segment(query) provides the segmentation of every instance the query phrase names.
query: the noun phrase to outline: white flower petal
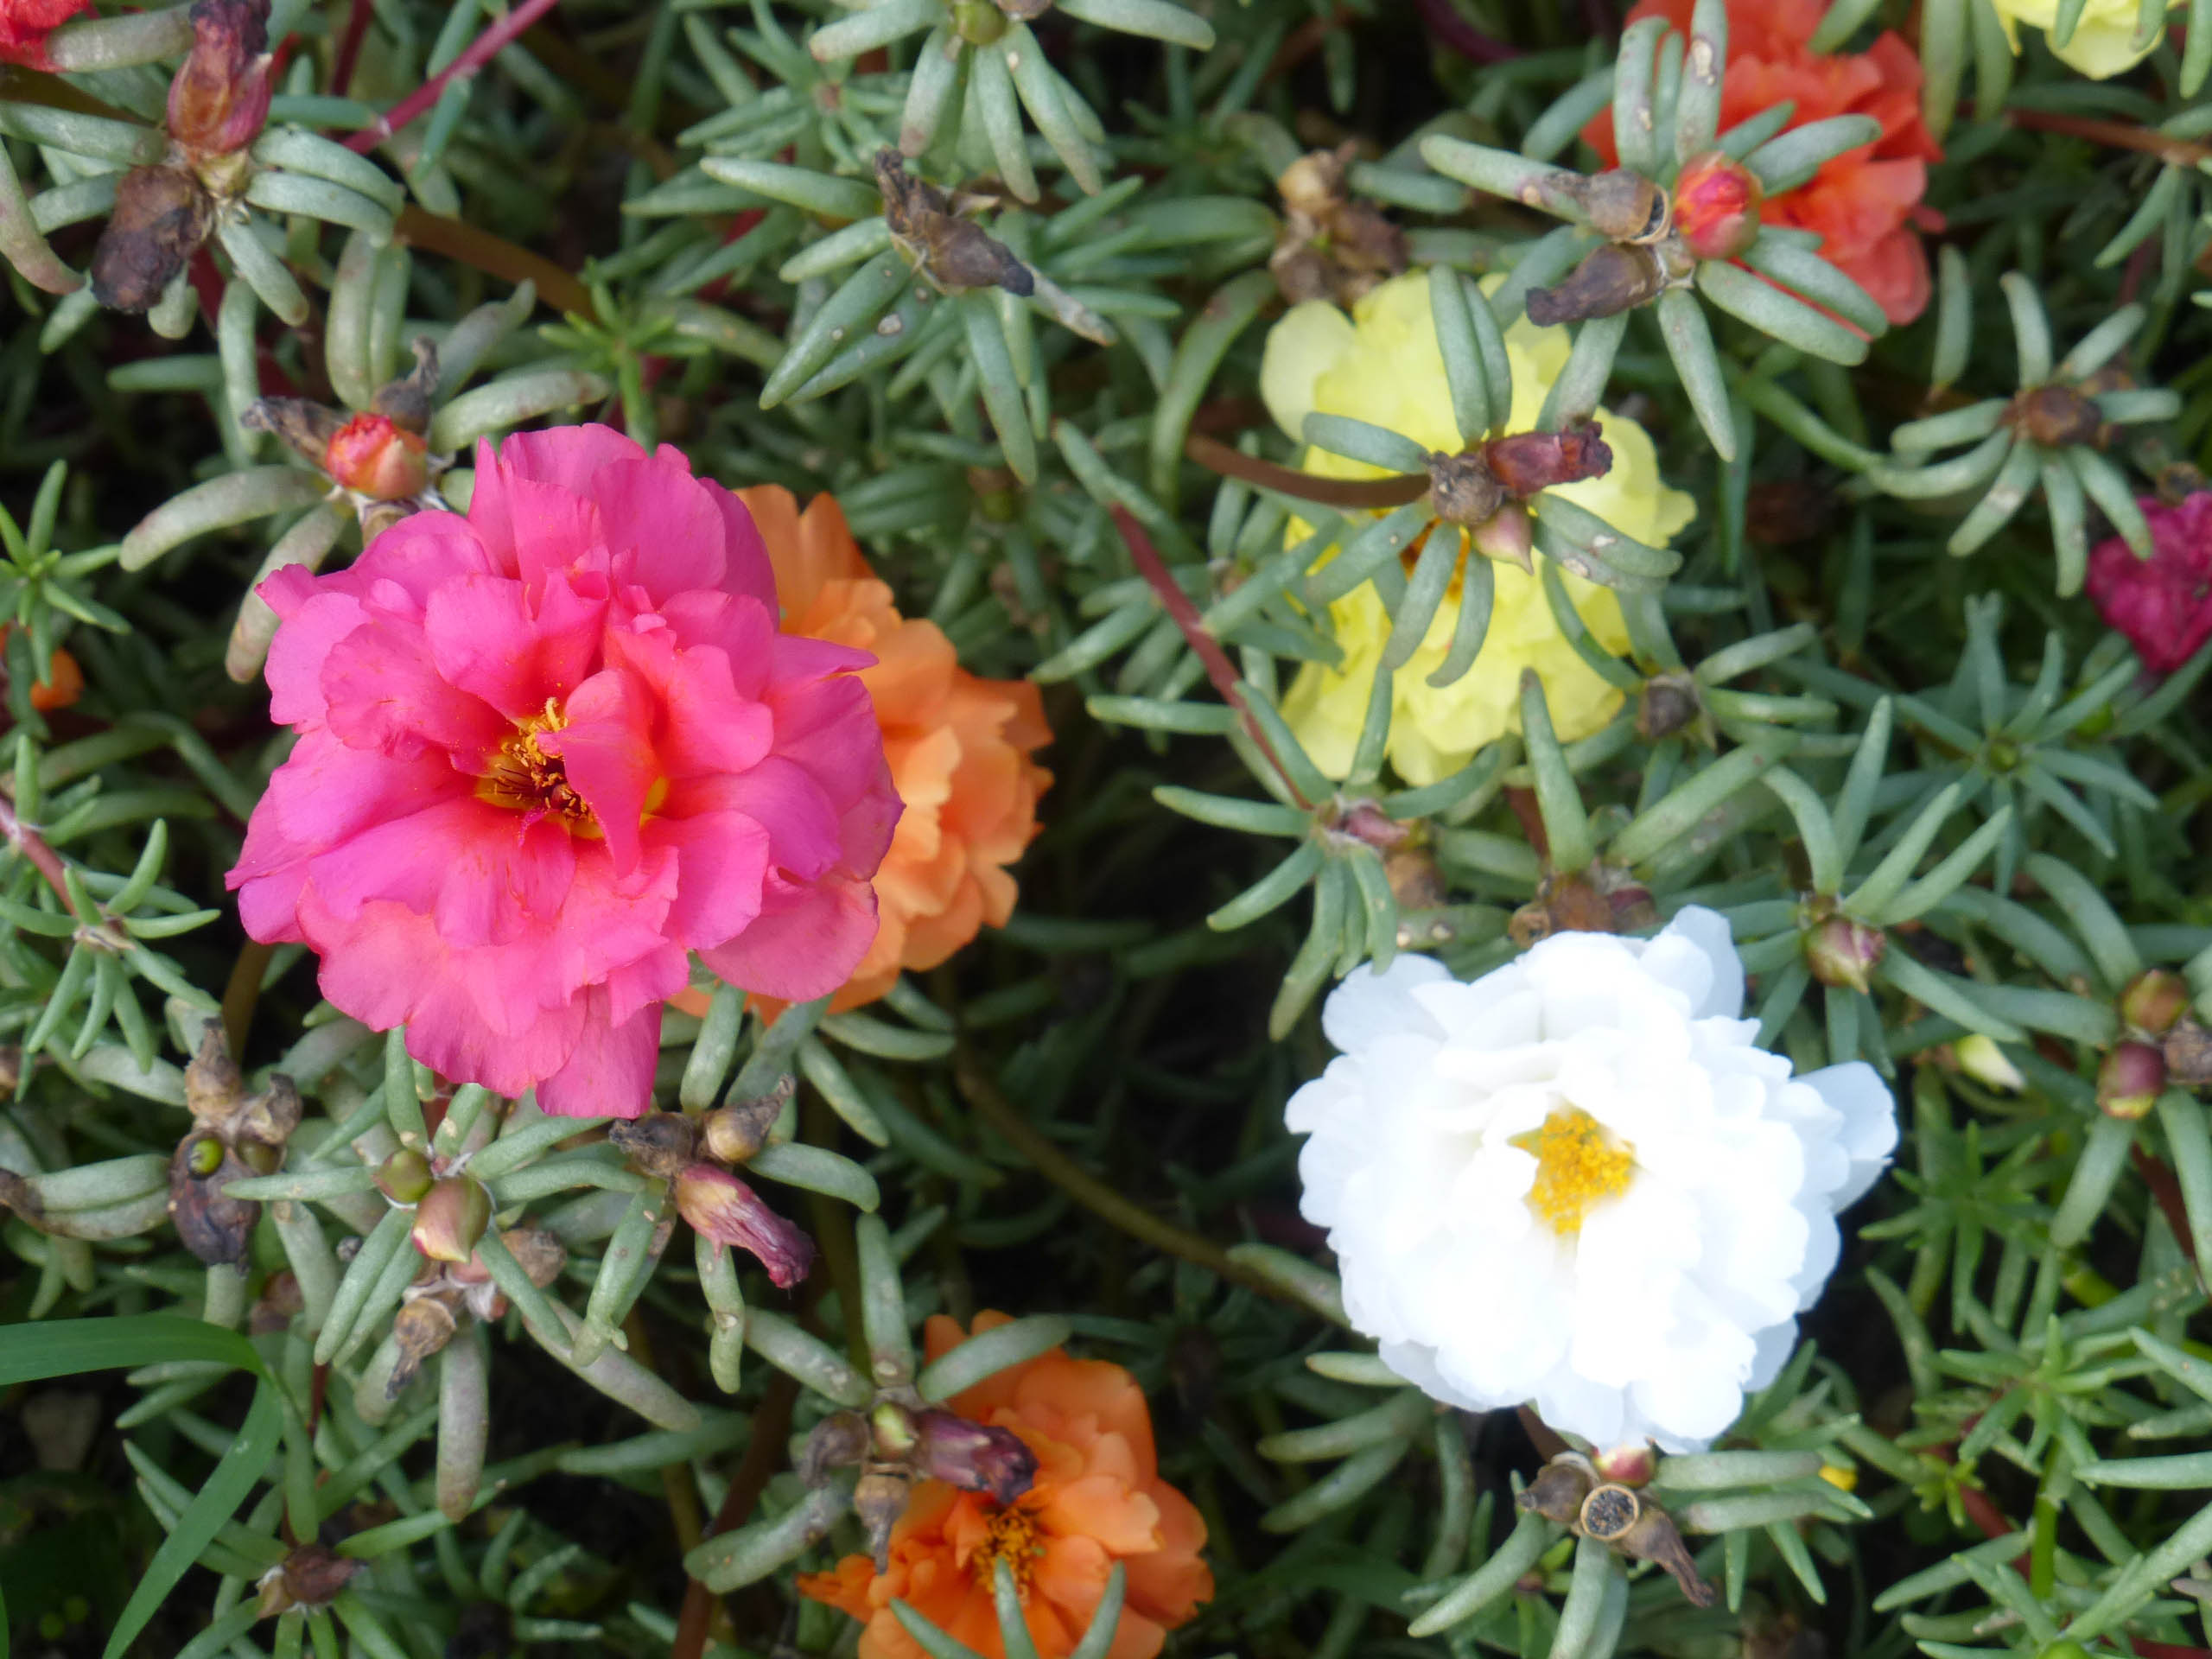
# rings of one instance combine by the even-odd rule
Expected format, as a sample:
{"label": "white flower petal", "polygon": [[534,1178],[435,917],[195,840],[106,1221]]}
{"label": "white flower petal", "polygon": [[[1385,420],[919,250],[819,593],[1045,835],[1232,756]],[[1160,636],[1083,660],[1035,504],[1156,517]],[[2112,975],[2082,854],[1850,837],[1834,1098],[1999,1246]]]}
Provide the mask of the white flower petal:
{"label": "white flower petal", "polygon": [[1894,1094],[1872,1065],[1861,1060],[1808,1073],[1801,1080],[1816,1090],[1843,1118],[1840,1142],[1850,1159],[1851,1173],[1842,1188],[1832,1196],[1832,1206],[1840,1212],[1865,1194],[1879,1177],[1899,1139]]}
{"label": "white flower petal", "polygon": [[1710,976],[1703,995],[1693,1002],[1693,1017],[1738,1018],[1744,1011],[1745,976],[1727,919],[1716,912],[1694,905],[1680,911],[1654,942],[1675,938],[1697,948],[1707,959]]}
{"label": "white flower petal", "polygon": [[1377,974],[1370,963],[1354,969],[1327,998],[1323,1009],[1323,1032],[1333,1046],[1346,1053],[1361,1049],[1387,1035],[1406,1032],[1439,1037],[1442,1030],[1412,995],[1418,987],[1451,979],[1448,969],[1432,957],[1402,953],[1382,973]]}

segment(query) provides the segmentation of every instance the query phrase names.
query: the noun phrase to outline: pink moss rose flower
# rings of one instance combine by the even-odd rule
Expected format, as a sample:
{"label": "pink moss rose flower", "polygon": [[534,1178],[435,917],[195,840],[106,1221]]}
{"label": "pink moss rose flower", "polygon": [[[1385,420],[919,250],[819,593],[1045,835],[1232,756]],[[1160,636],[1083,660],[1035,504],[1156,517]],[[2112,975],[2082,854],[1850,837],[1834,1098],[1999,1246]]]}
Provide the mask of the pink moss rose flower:
{"label": "pink moss rose flower", "polygon": [[685,985],[690,950],[735,987],[787,1001],[810,1000],[845,982],[877,931],[871,878],[899,815],[861,669],[867,654],[779,632],[772,569],[746,507],[665,446],[655,455],[608,427],[562,428],[480,445],[469,513],[420,512],[385,531],[347,571],[318,577],[294,565],[259,588],[282,621],[267,663],[272,716],[300,736],[251,818],[242,858],[230,875],[248,932],[262,942],[304,941],[320,953],[322,994],[373,1029],[406,1024],[409,1052],[445,1076],[514,1096],[535,1085],[542,1109],[569,1116],[638,1116],[649,1105],[664,1001]]}
{"label": "pink moss rose flower", "polygon": [[2180,668],[2212,635],[2212,492],[2197,491],[2171,507],[2152,496],[2138,500],[2154,542],[2152,557],[2139,560],[2117,536],[2097,545],[2091,553],[2086,588],[2107,623],[2128,639],[2148,670],[2163,675]]}

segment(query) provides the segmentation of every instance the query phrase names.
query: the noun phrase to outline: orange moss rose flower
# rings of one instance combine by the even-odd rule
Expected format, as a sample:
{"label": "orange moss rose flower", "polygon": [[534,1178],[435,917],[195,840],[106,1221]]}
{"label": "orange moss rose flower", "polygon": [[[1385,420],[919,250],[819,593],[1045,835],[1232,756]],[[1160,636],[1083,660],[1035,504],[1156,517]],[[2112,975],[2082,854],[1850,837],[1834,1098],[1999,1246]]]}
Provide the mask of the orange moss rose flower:
{"label": "orange moss rose flower", "polygon": [[[819,495],[801,512],[791,493],[772,486],[738,491],[766,542],[784,611],[783,631],[857,648],[878,660],[857,675],[872,698],[893,779],[905,809],[874,880],[880,925],[874,943],[831,1006],[840,1012],[883,995],[902,969],[925,969],[941,963],[986,925],[1002,925],[1015,903],[1017,885],[1007,869],[1037,832],[1036,805],[1052,775],[1029,758],[1052,738],[1037,687],[1026,682],[984,680],[959,667],[952,644],[932,621],[901,618],[888,586],[874,577],[833,497]],[[695,991],[677,1001],[703,1013],[704,1000]]]}
{"label": "orange moss rose flower", "polygon": [[[1821,254],[1861,284],[1896,326],[1910,322],[1924,309],[1931,292],[1929,264],[1916,231],[1941,228],[1941,218],[1922,206],[1928,163],[1942,155],[1920,116],[1921,65],[1908,43],[1894,31],[1884,31],[1864,54],[1815,54],[1808,43],[1826,10],[1824,0],[1728,0],[1730,43],[1719,123],[1724,130],[1786,100],[1795,104],[1790,128],[1841,114],[1865,114],[1881,124],[1877,141],[1833,158],[1805,185],[1766,199],[1761,210],[1764,222],[1814,232],[1821,237]],[[1688,35],[1694,0],[1638,0],[1626,21],[1660,16]],[[1611,166],[1618,161],[1609,111],[1592,120],[1582,135]]]}
{"label": "orange moss rose flower", "polygon": [[[834,1571],[800,1578],[799,1590],[867,1622],[860,1659],[924,1659],[924,1651],[889,1611],[899,1599],[988,1659],[1005,1659],[992,1599],[993,1562],[1006,1558],[1022,1592],[1026,1624],[1043,1659],[1064,1659],[1087,1627],[1116,1561],[1125,1567],[1125,1600],[1108,1659],[1150,1659],[1162,1649],[1165,1630],[1185,1622],[1212,1593],[1212,1575],[1200,1556],[1206,1529],[1195,1507],[1159,1478],[1147,1403],[1128,1371],[1109,1362],[1072,1359],[1059,1349],[999,1373],[947,1403],[962,1416],[1014,1431],[1039,1459],[1032,1490],[1009,1507],[934,1480],[918,1484],[891,1536],[889,1572],[879,1575],[866,1555],[847,1556]],[[925,1327],[926,1352],[932,1361],[967,1338],[953,1319],[937,1315]],[[1009,1315],[984,1312],[974,1320],[974,1335],[1007,1322]]]}

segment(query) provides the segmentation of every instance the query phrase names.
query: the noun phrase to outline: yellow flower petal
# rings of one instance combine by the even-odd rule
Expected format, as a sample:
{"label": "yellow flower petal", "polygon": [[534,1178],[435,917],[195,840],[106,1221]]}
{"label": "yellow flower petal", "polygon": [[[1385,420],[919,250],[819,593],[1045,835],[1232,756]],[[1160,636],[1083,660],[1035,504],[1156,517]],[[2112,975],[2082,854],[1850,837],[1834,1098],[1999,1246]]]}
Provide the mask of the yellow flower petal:
{"label": "yellow flower petal", "polygon": [[[1421,645],[1395,677],[1389,762],[1408,785],[1427,785],[1454,772],[1497,737],[1519,730],[1519,679],[1524,668],[1541,676],[1555,730],[1565,742],[1592,734],[1618,713],[1624,695],[1581,660],[1558,627],[1538,577],[1493,563],[1495,599],[1484,648],[1471,671],[1448,687],[1427,683],[1446,659],[1460,610],[1456,582]],[[1427,273],[1417,272],[1383,283],[1357,304],[1351,317],[1318,302],[1296,307],[1272,331],[1263,359],[1262,390],[1280,424],[1294,433],[1313,409],[1384,425],[1432,449],[1454,453],[1462,447],[1429,308]],[[1348,774],[1391,622],[1370,584],[1333,604],[1330,616],[1343,659],[1334,667],[1305,664],[1285,698],[1283,715],[1319,767],[1333,778]],[[1607,476],[1565,487],[1560,493],[1647,545],[1662,546],[1695,518],[1694,499],[1662,483],[1652,439],[1638,424],[1598,411],[1614,461]],[[1522,320],[1505,336],[1515,385],[1510,430],[1530,430],[1570,349],[1565,330],[1539,329]],[[1630,643],[1619,605],[1611,591],[1561,572],[1567,595],[1597,642],[1618,654]],[[1310,448],[1300,464],[1313,475],[1351,479],[1378,476],[1379,468]],[[1294,542],[1310,531],[1296,522],[1287,532]]]}
{"label": "yellow flower petal", "polygon": [[[2133,40],[2139,10],[2136,0],[2088,0],[2072,37],[2063,48],[2053,44],[2052,51],[2063,63],[2094,79],[2107,79],[2132,68],[2154,51],[2164,29],[2139,47]],[[2014,51],[2019,51],[2018,25],[2024,24],[2049,31],[2056,22],[2059,0],[1992,0]]]}

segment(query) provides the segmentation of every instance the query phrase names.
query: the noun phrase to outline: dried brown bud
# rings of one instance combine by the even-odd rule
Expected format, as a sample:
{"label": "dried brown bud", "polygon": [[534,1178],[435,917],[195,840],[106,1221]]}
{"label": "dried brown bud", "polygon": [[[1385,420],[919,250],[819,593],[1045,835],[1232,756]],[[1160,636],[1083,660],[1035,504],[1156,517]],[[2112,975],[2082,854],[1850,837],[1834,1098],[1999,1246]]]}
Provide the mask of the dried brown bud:
{"label": "dried brown bud", "polygon": [[1535,898],[1515,912],[1508,923],[1509,936],[1518,947],[1525,949],[1559,931],[1614,932],[1618,926],[1614,906],[1605,892],[1583,875],[1552,873],[1542,879]]}
{"label": "dried brown bud", "polygon": [[717,1243],[746,1249],[760,1261],[778,1288],[787,1288],[805,1277],[815,1255],[813,1243],[804,1232],[774,1212],[748,1185],[715,1165],[695,1162],[676,1178],[674,1192],[678,1211],[696,1231]]}
{"label": "dried brown bud", "polygon": [[2072,386],[2048,385],[2021,391],[2012,399],[2005,417],[2010,424],[2031,442],[2047,447],[2101,444],[2104,428],[2102,414],[2095,404]]}
{"label": "dried brown bud", "polygon": [[362,1567],[363,1562],[342,1557],[324,1545],[310,1542],[294,1549],[283,1562],[264,1575],[258,1583],[260,1615],[265,1618],[296,1608],[317,1608],[328,1605]]}
{"label": "dried brown bud", "polygon": [[2122,1021],[2135,1030],[2152,1038],[2163,1036],[2190,1008],[2191,998],[2189,985],[2181,976],[2169,969],[2155,969],[2139,973],[2123,988],[2117,1004]]}
{"label": "dried brown bud", "polygon": [[19,1046],[12,1045],[0,1045],[0,1094],[13,1094],[20,1085],[23,1068],[22,1053]]}
{"label": "dried brown bud", "polygon": [[1636,728],[1638,737],[1649,743],[1688,728],[1703,711],[1695,677],[1683,671],[1673,671],[1654,675],[1646,681],[1640,693]]}
{"label": "dried brown bud", "polygon": [[543,1289],[558,1279],[565,1266],[568,1251],[556,1236],[542,1227],[524,1227],[503,1230],[499,1236],[502,1243],[521,1267],[533,1286]]}
{"label": "dried brown bud", "polygon": [[933,284],[950,291],[997,286],[1024,298],[1034,292],[1034,276],[1013,252],[970,221],[956,216],[944,193],[907,173],[899,153],[886,146],[876,154],[876,173],[884,203],[884,217],[894,239],[906,248]]}
{"label": "dried brown bud", "polygon": [[1355,149],[1349,143],[1336,149],[1315,149],[1300,156],[1278,175],[1275,184],[1287,208],[1320,219],[1342,200],[1347,163]]}
{"label": "dried brown bud", "polygon": [[206,1127],[219,1129],[226,1125],[242,1097],[242,1076],[229,1053],[224,1027],[219,1020],[210,1019],[204,1024],[198,1048],[184,1071],[185,1104],[195,1120]]}
{"label": "dried brown bud", "polygon": [[795,1092],[795,1078],[787,1072],[766,1095],[734,1102],[706,1113],[701,1122],[705,1154],[725,1164],[740,1165],[759,1154]]}
{"label": "dried brown bud", "polygon": [[1516,1508],[1537,1514],[1563,1527],[1576,1527],[1586,1498],[1598,1484],[1591,1462],[1580,1453],[1566,1451],[1548,1463],[1532,1483],[1516,1497]]}
{"label": "dried brown bud", "polygon": [[233,1142],[241,1141],[271,1148],[283,1148],[303,1117],[303,1104],[296,1083],[284,1073],[272,1073],[267,1089],[242,1103],[231,1118],[229,1130]]}
{"label": "dried brown bud", "polygon": [[228,1182],[247,1178],[253,1173],[213,1135],[196,1130],[180,1141],[170,1164],[168,1208],[181,1240],[192,1253],[207,1265],[239,1265],[245,1259],[250,1237],[259,1211],[252,1202],[228,1198],[222,1190]]}
{"label": "dried brown bud", "polygon": [[1667,285],[1666,268],[1658,256],[1649,248],[1610,242],[1593,250],[1562,283],[1549,288],[1530,289],[1524,306],[1529,321],[1541,327],[1608,317],[1633,308],[1656,297]]}
{"label": "dried brown bud", "polygon": [[1596,1485],[1584,1498],[1578,1513],[1576,1529],[1585,1535],[1611,1543],[1624,1537],[1641,1516],[1643,1505],[1637,1493],[1619,1484],[1608,1483]]}
{"label": "dried brown bud", "polygon": [[406,374],[386,383],[372,395],[369,412],[389,418],[396,426],[413,434],[427,432],[435,397],[442,380],[436,346],[428,337],[417,337],[411,344],[416,363]]}
{"label": "dried brown bud", "polygon": [[1491,441],[1483,447],[1484,462],[1508,494],[1525,501],[1545,489],[1604,476],[1610,472],[1612,461],[1611,448],[1602,442],[1602,424],[1587,419],[1559,432],[1519,434]]}
{"label": "dried brown bud", "polygon": [[2107,1116],[2126,1120],[2137,1120],[2149,1114],[2168,1078],[2162,1048],[2143,1041],[2127,1040],[2115,1045],[2106,1055],[2098,1072],[2096,1099],[2100,1110]]}
{"label": "dried brown bud", "polygon": [[1638,1500],[1638,1514],[1622,1535],[1605,1540],[1624,1555],[1653,1562],[1673,1577],[1686,1599],[1700,1608],[1712,1605],[1717,1599],[1715,1589],[1699,1576],[1694,1560],[1673,1521],[1657,1503],[1647,1497]]}
{"label": "dried brown bud", "polygon": [[945,1410],[931,1410],[918,1416],[919,1443],[916,1460],[923,1474],[966,1491],[986,1492],[1000,1505],[1010,1504],[1031,1489],[1038,1467],[1036,1456],[1012,1429],[980,1424]]}
{"label": "dried brown bud", "polygon": [[207,191],[188,169],[164,165],[132,168],[118,181],[116,204],[95,247],[90,270],[94,297],[105,307],[126,313],[143,314],[151,308],[208,234],[213,221],[213,203]]}
{"label": "dried brown bud", "polygon": [[1433,854],[1426,847],[1408,845],[1390,849],[1383,856],[1384,873],[1395,905],[1401,913],[1436,908],[1445,903],[1447,894],[1443,875]]}
{"label": "dried brown bud", "polygon": [[830,1469],[852,1465],[868,1454],[871,1444],[869,1424],[856,1413],[842,1410],[821,1420],[810,1432],[797,1465],[797,1471],[807,1488],[818,1488],[827,1481]]}
{"label": "dried brown bud", "polygon": [[404,1301],[393,1320],[392,1335],[398,1357],[386,1385],[386,1399],[396,1399],[415,1378],[424,1361],[440,1351],[452,1341],[459,1328],[455,1311],[444,1295],[419,1295]]}
{"label": "dried brown bud", "polygon": [[345,424],[344,417],[321,404],[302,398],[269,397],[250,404],[238,416],[239,423],[249,429],[273,433],[297,454],[319,467],[322,466],[332,441]]}
{"label": "dried brown bud", "polygon": [[614,1123],[608,1130],[608,1139],[641,1173],[657,1179],[672,1179],[695,1159],[700,1137],[698,1122],[682,1113],[654,1111],[633,1120]]}
{"label": "dried brown bud", "polygon": [[490,1223],[493,1212],[490,1195],[480,1182],[464,1175],[438,1179],[418,1202],[410,1234],[417,1249],[429,1260],[445,1262],[467,1262]]}
{"label": "dried brown bud", "polygon": [[852,1498],[853,1509],[867,1535],[878,1573],[887,1572],[891,1532],[906,1510],[912,1478],[905,1470],[895,1465],[870,1467],[860,1478]]}
{"label": "dried brown bud", "polygon": [[1830,917],[1804,936],[1805,960],[1815,978],[1825,987],[1864,991],[1869,989],[1871,969],[1881,962],[1887,948],[1886,934],[1881,930],[1840,915]]}
{"label": "dried brown bud", "polygon": [[195,157],[228,156],[250,145],[265,124],[271,95],[266,27],[270,0],[195,0],[190,13],[195,44],[172,80],[168,99],[167,124],[171,138]]}
{"label": "dried brown bud", "polygon": [[2165,1033],[2162,1052],[2171,1084],[2198,1090],[2212,1086],[2212,1031],[2192,1015],[2184,1015]]}
{"label": "dried brown bud", "polygon": [[1624,168],[1614,168],[1568,185],[1567,194],[1579,200],[1593,230],[1611,241],[1647,243],[1667,233],[1671,204],[1666,192],[1641,175]]}
{"label": "dried brown bud", "polygon": [[1487,522],[1504,504],[1507,493],[1478,451],[1452,454],[1432,453],[1428,461],[1431,507],[1440,520],[1454,526],[1472,527]]}
{"label": "dried brown bud", "polygon": [[296,1274],[290,1269],[281,1269],[270,1274],[262,1291],[248,1314],[248,1329],[251,1334],[267,1334],[288,1330],[293,1319],[305,1309],[304,1296]]}

